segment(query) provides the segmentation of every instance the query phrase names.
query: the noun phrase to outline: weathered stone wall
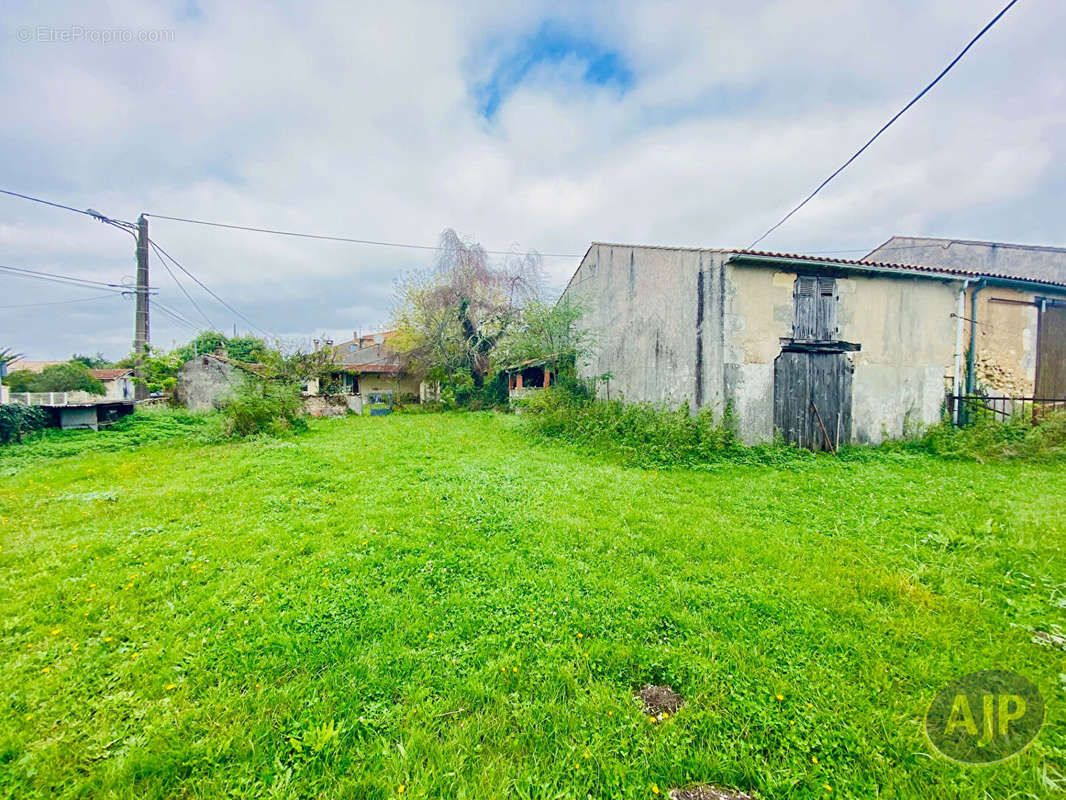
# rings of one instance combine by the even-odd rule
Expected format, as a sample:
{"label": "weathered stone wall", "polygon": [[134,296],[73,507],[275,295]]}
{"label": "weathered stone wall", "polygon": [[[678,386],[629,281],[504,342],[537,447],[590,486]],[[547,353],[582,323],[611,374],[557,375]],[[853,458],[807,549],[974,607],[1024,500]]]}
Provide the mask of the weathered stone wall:
{"label": "weathered stone wall", "polygon": [[[1039,314],[1034,293],[989,285],[978,292],[975,358],[975,372],[978,388],[989,389],[1007,396],[1033,396],[1035,380]],[[966,315],[970,314],[970,290],[967,294]],[[967,323],[966,344],[969,345],[969,324]]]}
{"label": "weathered stone wall", "polygon": [[581,303],[586,308],[582,323],[594,335],[595,343],[592,361],[580,369],[586,378],[611,374],[608,382],[600,387],[601,395],[676,406],[687,402],[692,407],[710,407],[721,413],[724,393],[721,366],[721,251],[637,247],[600,244],[592,246],[566,289],[565,296]]}
{"label": "weathered stone wall", "polygon": [[[907,427],[935,423],[939,419],[944,396],[944,376],[953,363],[955,334],[954,309],[957,287],[951,282],[904,276],[854,274],[836,278],[838,338],[861,345],[861,350],[848,355],[853,364],[853,437],[856,442],[873,443],[902,435]],[[793,286],[797,274],[768,267],[729,264],[726,268],[725,361],[727,396],[735,409],[745,442],[767,441],[773,434],[773,364],[781,349],[780,340],[792,334]]]}
{"label": "weathered stone wall", "polygon": [[249,376],[239,368],[208,355],[204,355],[188,360],[178,373],[174,394],[177,402],[191,410],[208,410],[221,408],[225,402]]}

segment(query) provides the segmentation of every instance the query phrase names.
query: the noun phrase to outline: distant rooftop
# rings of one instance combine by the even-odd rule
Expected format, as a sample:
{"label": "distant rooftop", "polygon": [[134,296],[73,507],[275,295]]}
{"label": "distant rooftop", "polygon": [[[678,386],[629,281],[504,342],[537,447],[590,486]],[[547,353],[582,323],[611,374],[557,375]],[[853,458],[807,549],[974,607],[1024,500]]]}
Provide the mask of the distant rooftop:
{"label": "distant rooftop", "polygon": [[1060,284],[1066,284],[1066,248],[945,238],[894,236],[864,257],[863,261],[889,261],[904,265],[919,265],[954,269],[983,274],[995,275]]}

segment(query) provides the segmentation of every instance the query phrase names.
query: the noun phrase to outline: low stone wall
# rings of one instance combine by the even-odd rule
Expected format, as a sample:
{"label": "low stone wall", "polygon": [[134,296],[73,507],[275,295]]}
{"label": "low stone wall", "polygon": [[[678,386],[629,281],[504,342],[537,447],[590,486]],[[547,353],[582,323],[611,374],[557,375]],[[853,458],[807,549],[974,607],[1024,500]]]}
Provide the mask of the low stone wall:
{"label": "low stone wall", "polygon": [[362,412],[362,397],[358,395],[311,395],[304,398],[304,406],[305,412],[314,417],[335,416],[343,416],[350,410],[358,414]]}

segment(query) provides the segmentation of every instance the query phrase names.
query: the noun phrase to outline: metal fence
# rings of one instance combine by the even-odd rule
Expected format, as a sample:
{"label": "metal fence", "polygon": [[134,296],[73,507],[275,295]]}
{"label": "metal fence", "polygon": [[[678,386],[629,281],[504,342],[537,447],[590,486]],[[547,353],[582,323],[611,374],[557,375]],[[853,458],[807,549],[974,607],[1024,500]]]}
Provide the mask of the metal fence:
{"label": "metal fence", "polygon": [[949,417],[958,425],[968,425],[980,420],[988,420],[1005,422],[1015,420],[1037,424],[1050,413],[1066,411],[1066,398],[1015,397],[976,395],[949,395],[947,399]]}

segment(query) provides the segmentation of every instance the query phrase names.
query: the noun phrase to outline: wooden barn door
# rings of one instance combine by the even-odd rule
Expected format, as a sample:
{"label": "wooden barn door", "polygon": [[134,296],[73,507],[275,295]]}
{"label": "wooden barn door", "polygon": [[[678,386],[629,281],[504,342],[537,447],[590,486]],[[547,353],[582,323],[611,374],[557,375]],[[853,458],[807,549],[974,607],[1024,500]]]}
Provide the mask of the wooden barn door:
{"label": "wooden barn door", "polygon": [[1044,309],[1039,318],[1035,396],[1044,399],[1066,398],[1066,307],[1050,305]]}
{"label": "wooden barn door", "polygon": [[852,421],[852,365],[846,353],[797,350],[785,350],[776,358],[774,369],[774,425],[786,442],[815,451],[833,449],[850,442]]}

